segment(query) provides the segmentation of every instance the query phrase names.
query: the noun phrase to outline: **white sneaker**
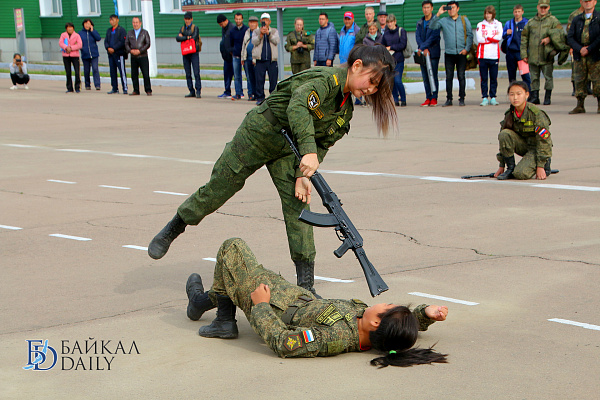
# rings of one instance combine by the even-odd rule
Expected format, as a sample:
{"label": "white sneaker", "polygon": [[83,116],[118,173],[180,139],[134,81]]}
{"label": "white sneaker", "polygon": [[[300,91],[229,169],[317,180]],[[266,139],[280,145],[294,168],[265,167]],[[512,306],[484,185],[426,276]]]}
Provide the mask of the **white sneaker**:
{"label": "white sneaker", "polygon": [[19,88],[15,85],[14,85],[10,87],[10,90],[15,90]]}
{"label": "white sneaker", "polygon": [[30,88],[26,85],[24,85],[24,89],[28,90]]}

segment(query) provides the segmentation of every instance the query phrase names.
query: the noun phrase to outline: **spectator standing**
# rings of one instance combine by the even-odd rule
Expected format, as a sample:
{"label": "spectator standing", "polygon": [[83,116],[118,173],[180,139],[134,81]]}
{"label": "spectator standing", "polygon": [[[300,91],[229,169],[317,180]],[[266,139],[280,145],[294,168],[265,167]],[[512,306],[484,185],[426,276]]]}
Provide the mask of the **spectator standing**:
{"label": "spectator standing", "polygon": [[[514,18],[508,21],[505,25],[503,31],[503,40],[506,41],[506,60],[509,82],[512,82],[516,80],[516,72],[518,68],[518,62],[521,61],[520,49],[521,43],[521,35],[524,28],[528,21],[528,19],[523,17],[524,10],[522,5],[519,4],[514,6],[513,13]],[[527,85],[530,91],[531,89],[531,81],[529,72],[521,74],[521,78]]]}
{"label": "spectator standing", "polygon": [[313,56],[314,66],[333,66],[333,62],[338,49],[338,43],[339,39],[336,32],[334,24],[328,21],[328,15],[323,11],[319,16],[319,23],[320,27],[315,34],[315,48]]}
{"label": "spectator standing", "polygon": [[374,8],[369,6],[365,8],[365,17],[366,21],[364,25],[360,28],[359,32],[356,35],[356,43],[364,43],[363,40],[367,35],[369,32],[369,25],[375,21],[375,13]]}
{"label": "spectator standing", "polygon": [[389,14],[387,17],[387,28],[384,34],[381,42],[390,52],[393,56],[396,63],[395,67],[394,84],[392,93],[396,107],[397,106],[406,107],[406,95],[404,86],[402,82],[402,78],[404,66],[404,57],[403,52],[408,43],[406,31],[402,28],[397,26],[396,22],[396,18],[394,14]]}
{"label": "spectator standing", "polygon": [[362,42],[364,44],[369,46],[373,46],[378,43],[381,43],[383,36],[380,31],[376,22],[371,22],[369,25],[367,34],[364,38]]}
{"label": "spectator standing", "polygon": [[127,83],[127,78],[125,66],[125,62],[127,55],[125,48],[125,41],[127,34],[126,30],[119,25],[119,17],[113,14],[109,18],[109,22],[111,26],[107,31],[104,42],[104,44],[108,54],[109,66],[111,81],[111,90],[107,94],[117,94],[119,93],[117,76],[120,75],[123,92],[126,96],[128,90]]}
{"label": "spectator standing", "polygon": [[275,91],[277,83],[278,66],[277,62],[278,54],[277,46],[279,42],[279,34],[277,29],[270,27],[271,21],[269,13],[263,13],[261,16],[261,27],[253,32],[252,41],[254,46],[253,51],[253,58],[256,62],[255,70],[256,76],[256,101],[259,105],[265,98],[264,89],[266,74],[268,72],[269,80],[269,92],[271,93]]}
{"label": "spectator standing", "polygon": [[[569,32],[572,22],[575,17],[583,12],[583,6],[580,5],[580,6],[569,15],[566,29],[567,33]],[[573,48],[570,49],[570,54],[572,59],[571,70],[572,68],[571,74],[572,92],[571,96],[575,96],[574,70]]]}
{"label": "spectator standing", "polygon": [[562,26],[557,18],[550,14],[550,0],[539,0],[537,7],[538,13],[527,24],[522,32],[521,47],[521,58],[529,64],[531,79],[531,102],[534,104],[540,104],[539,94],[540,86],[540,72],[544,75],[545,81],[545,95],[543,105],[551,105],[551,95],[553,88],[553,74],[554,56],[556,53],[554,44],[551,37],[553,35],[564,35]]}
{"label": "spectator standing", "polygon": [[248,101],[255,101],[256,91],[256,80],[255,67],[252,55],[253,45],[251,40],[253,32],[258,29],[258,17],[252,15],[249,19],[249,27],[245,32],[241,55],[241,63],[245,71],[247,81]]}
{"label": "spectator standing", "polygon": [[84,68],[84,81],[86,90],[91,90],[90,69],[92,70],[94,85],[96,90],[101,90],[101,84],[98,63],[99,53],[97,44],[101,39],[100,34],[94,29],[94,25],[91,19],[87,18],[82,23],[83,29],[79,32],[82,42],[81,56]]}
{"label": "spectator standing", "polygon": [[380,34],[381,32],[382,36],[387,28],[387,21],[388,13],[385,11],[379,11],[377,15],[377,19],[379,24]]}
{"label": "spectator standing", "polygon": [[593,83],[593,94],[598,100],[598,106],[597,113],[600,113],[600,12],[595,10],[596,0],[580,0],[584,9],[583,13],[574,18],[568,34],[568,43],[573,48],[574,65],[573,69],[574,73],[575,91],[577,99],[577,106],[569,114],[585,113],[584,102],[588,92],[587,87],[590,79]]}
{"label": "spectator standing", "polygon": [[356,37],[356,33],[358,33],[358,26],[354,22],[354,16],[352,12],[349,11],[344,13],[344,26],[341,30],[339,36],[339,51],[340,63],[346,63],[350,51],[354,46]]}
{"label": "spectator standing", "polygon": [[422,4],[422,9],[424,16],[417,22],[415,35],[418,49],[417,52],[420,57],[422,55],[430,57],[431,67],[434,80],[436,86],[432,88],[430,82],[426,65],[421,65],[421,72],[426,94],[426,98],[425,102],[421,104],[422,107],[429,106],[433,107],[437,106],[438,100],[438,90],[439,86],[438,73],[439,62],[441,54],[440,43],[441,38],[439,29],[431,29],[430,23],[433,17],[433,4],[431,0],[425,0]]}
{"label": "spectator standing", "polygon": [[248,27],[243,22],[243,15],[239,12],[234,15],[235,26],[230,30],[230,37],[232,52],[232,62],[234,74],[234,85],[236,94],[232,98],[232,100],[239,100],[244,97],[242,79],[242,72],[241,55],[244,37]]}
{"label": "spectator standing", "polygon": [[[454,72],[456,68],[459,84],[459,106],[465,106],[466,86],[466,81],[465,77],[466,69],[467,55],[473,43],[473,36],[471,23],[467,17],[459,14],[459,4],[455,1],[449,1],[446,6],[441,6],[436,14],[432,19],[430,23],[431,29],[442,29],[445,46],[445,62],[446,84],[447,99],[443,107],[452,106],[453,96],[452,91],[453,85]],[[447,11],[449,17],[438,18]],[[466,28],[466,33],[463,25],[463,21]]]}
{"label": "spectator standing", "polygon": [[[482,99],[481,106],[494,105],[499,105],[496,99],[498,68],[500,53],[500,41],[502,37],[503,29],[501,22],[495,19],[496,13],[495,7],[491,5],[484,8],[484,20],[477,25],[477,39],[478,45],[477,56],[479,63]],[[489,76],[489,94],[488,91],[488,74]],[[488,102],[488,93],[490,99]]]}
{"label": "spectator standing", "polygon": [[[184,14],[184,25],[180,30],[176,38],[177,42],[183,42],[192,39],[195,43],[196,51],[191,53],[182,55],[184,69],[186,74],[186,79],[189,92],[185,97],[188,98],[201,98],[201,81],[199,59],[199,55],[202,46],[202,42],[199,33],[199,29],[193,22],[193,14],[189,11]],[[195,89],[194,87],[192,79],[192,70],[195,78]]]}
{"label": "spectator standing", "polygon": [[230,36],[231,32],[235,25],[228,20],[225,15],[219,14],[217,17],[217,23],[222,27],[222,38],[220,44],[220,51],[224,62],[223,66],[224,84],[225,89],[223,94],[218,96],[220,98],[231,98],[231,82],[234,75],[232,49]]}
{"label": "spectator standing", "polygon": [[295,74],[311,67],[311,60],[310,53],[314,48],[314,37],[306,32],[304,29],[304,22],[302,18],[299,17],[295,19],[295,29],[287,35],[287,41],[285,47],[286,51],[290,52],[291,65],[293,74]]}
{"label": "spectator standing", "polygon": [[142,23],[139,17],[132,17],[132,23],[133,29],[127,33],[125,44],[126,51],[131,54],[131,78],[134,90],[129,96],[133,96],[140,95],[139,84],[139,70],[141,70],[143,76],[145,92],[148,96],[152,95],[151,83],[149,73],[149,65],[148,54],[147,52],[151,45],[151,40],[148,31],[142,28]]}
{"label": "spectator standing", "polygon": [[12,91],[18,89],[18,84],[24,85],[24,89],[29,89],[27,85],[30,79],[29,75],[27,73],[27,68],[26,64],[22,59],[21,55],[18,53],[14,53],[13,60],[9,67],[10,75],[13,86],[9,87]]}
{"label": "spectator standing", "polygon": [[[74,25],[68,21],[65,26],[66,31],[61,34],[59,41],[59,45],[61,48],[63,58],[63,62],[66,74],[66,83],[67,93],[71,93],[75,90],[76,94],[80,92],[80,87],[81,83],[80,74],[79,51],[82,47],[81,37],[74,30]],[[71,66],[72,64],[75,74],[75,88],[73,88],[73,82],[71,76]]]}

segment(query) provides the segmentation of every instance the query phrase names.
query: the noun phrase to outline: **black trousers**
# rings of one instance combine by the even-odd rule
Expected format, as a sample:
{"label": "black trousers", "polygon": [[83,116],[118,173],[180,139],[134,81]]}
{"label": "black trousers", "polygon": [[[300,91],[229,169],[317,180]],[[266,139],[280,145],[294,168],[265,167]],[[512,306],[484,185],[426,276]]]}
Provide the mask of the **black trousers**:
{"label": "black trousers", "polygon": [[72,64],[75,74],[75,90],[80,90],[81,83],[80,70],[80,63],[78,57],[63,57],[63,61],[66,74],[66,87],[69,92],[73,92],[73,83],[71,73],[71,66]]}
{"label": "black trousers", "polygon": [[10,75],[13,85],[22,84],[26,84],[29,82],[30,78],[28,74],[25,74],[21,77],[20,78],[18,74],[15,74],[11,73]]}
{"label": "black trousers", "polygon": [[[183,64],[186,75],[187,85],[190,93],[194,94],[196,93],[200,94],[202,86],[201,83],[200,71],[199,60],[199,53],[195,52],[187,55],[183,55]],[[196,85],[194,89],[192,78],[192,70],[194,75]]]}
{"label": "black trousers", "polygon": [[143,76],[145,92],[148,93],[152,93],[152,91],[149,73],[149,63],[148,56],[141,56],[139,57],[131,55],[131,76],[134,92],[139,94],[139,70],[140,68]]}
{"label": "black trousers", "polygon": [[456,55],[445,53],[445,62],[446,84],[447,99],[452,101],[453,97],[452,93],[453,85],[454,72],[456,68],[459,84],[459,99],[464,100],[466,93],[466,81],[465,77],[466,67],[466,55],[456,54]]}
{"label": "black trousers", "polygon": [[269,92],[272,93],[275,89],[277,84],[278,72],[278,66],[277,61],[263,61],[257,60],[255,65],[256,83],[256,88],[255,92],[257,101],[261,101],[265,98],[264,87],[266,79],[266,73],[268,73],[269,79]]}

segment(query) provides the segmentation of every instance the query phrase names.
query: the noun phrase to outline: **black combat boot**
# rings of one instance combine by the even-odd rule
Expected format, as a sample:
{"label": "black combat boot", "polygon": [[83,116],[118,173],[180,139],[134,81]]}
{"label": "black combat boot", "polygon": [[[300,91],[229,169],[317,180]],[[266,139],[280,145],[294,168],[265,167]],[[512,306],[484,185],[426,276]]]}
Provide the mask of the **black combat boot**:
{"label": "black combat boot", "polygon": [[310,262],[301,260],[293,260],[296,268],[297,280],[297,285],[309,291],[314,294],[318,298],[322,298],[316,292],[314,288],[314,261]]}
{"label": "black combat boot", "polygon": [[571,96],[574,97],[575,97],[575,83],[576,82],[572,81],[572,91]]}
{"label": "black combat boot", "polygon": [[210,325],[201,327],[199,330],[199,335],[204,337],[211,338],[234,339],[238,337],[238,329],[235,317],[236,307],[230,298],[225,295],[217,295],[217,315]]}
{"label": "black combat boot", "polygon": [[177,213],[173,218],[153,239],[149,245],[148,250],[149,256],[154,259],[160,259],[166,254],[173,240],[179,236],[180,234],[184,232],[187,225]]}
{"label": "black combat boot", "polygon": [[573,110],[569,111],[569,114],[574,114],[585,113],[586,111],[584,107],[584,105],[585,97],[577,97],[577,105]]}
{"label": "black combat boot", "polygon": [[551,96],[552,90],[546,90],[543,104],[546,105],[551,105]]}
{"label": "black combat boot", "polygon": [[504,157],[505,167],[505,172],[498,176],[497,179],[500,180],[504,180],[513,178],[512,174],[515,168],[515,160],[514,155],[510,157]]}
{"label": "black combat boot", "polygon": [[540,104],[539,95],[539,90],[532,90],[531,93],[531,103],[534,104],[538,105]]}
{"label": "black combat boot", "polygon": [[597,100],[598,102],[597,113],[600,114],[600,97],[598,97]]}
{"label": "black combat boot", "polygon": [[186,285],[186,291],[189,302],[187,309],[187,315],[189,319],[196,321],[201,318],[204,312],[215,308],[215,306],[208,295],[208,292],[204,292],[204,290],[201,277],[198,274],[194,273],[189,276]]}
{"label": "black combat boot", "polygon": [[544,169],[547,177],[551,175],[551,158],[548,158],[548,159],[544,166]]}

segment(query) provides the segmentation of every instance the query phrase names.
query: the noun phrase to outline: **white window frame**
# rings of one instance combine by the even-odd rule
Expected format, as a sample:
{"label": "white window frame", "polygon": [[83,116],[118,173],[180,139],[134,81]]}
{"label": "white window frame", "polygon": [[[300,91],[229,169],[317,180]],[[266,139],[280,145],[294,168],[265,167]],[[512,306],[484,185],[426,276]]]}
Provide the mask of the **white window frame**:
{"label": "white window frame", "polygon": [[141,0],[140,3],[140,9],[139,11],[133,10],[132,12],[131,7],[131,0],[117,0],[117,4],[119,12],[119,16],[140,16],[142,15],[141,8]]}
{"label": "white window frame", "polygon": [[[62,7],[62,0],[39,0],[40,12],[40,17],[59,18],[63,16]],[[56,1],[59,9],[56,13],[53,10],[53,1]]]}
{"label": "white window frame", "polygon": [[182,0],[177,0],[179,3],[179,7],[180,8],[176,9],[173,4],[174,0],[160,0],[160,14],[175,14],[179,15],[179,14],[183,15],[185,13],[182,9]]}
{"label": "white window frame", "polygon": [[[77,0],[78,16],[79,17],[96,16],[100,16],[101,14],[100,0]],[[97,11],[92,13],[91,9],[91,3],[95,3]]]}

